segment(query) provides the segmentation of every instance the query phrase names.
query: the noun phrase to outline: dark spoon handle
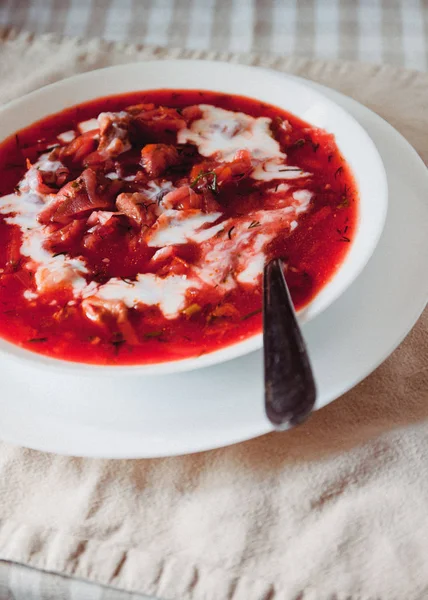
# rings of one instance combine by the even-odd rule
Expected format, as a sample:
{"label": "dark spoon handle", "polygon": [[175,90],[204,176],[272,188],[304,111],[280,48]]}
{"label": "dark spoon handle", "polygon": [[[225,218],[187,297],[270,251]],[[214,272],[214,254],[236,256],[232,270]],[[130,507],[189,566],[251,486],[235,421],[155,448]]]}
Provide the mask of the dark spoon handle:
{"label": "dark spoon handle", "polygon": [[263,317],[265,396],[265,408],[268,419],[279,429],[302,422],[310,412],[315,402],[316,396],[316,387],[306,348],[295,314],[293,306],[283,272],[283,262],[279,259],[275,259],[266,265],[264,272],[263,290],[264,298]]}

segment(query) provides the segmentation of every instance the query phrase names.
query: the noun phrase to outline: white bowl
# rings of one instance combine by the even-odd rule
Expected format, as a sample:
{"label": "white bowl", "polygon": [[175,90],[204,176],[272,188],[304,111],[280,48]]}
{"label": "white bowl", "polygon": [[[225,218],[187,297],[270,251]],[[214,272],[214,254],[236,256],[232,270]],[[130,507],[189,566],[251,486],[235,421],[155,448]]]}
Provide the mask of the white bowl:
{"label": "white bowl", "polygon": [[[385,169],[375,145],[364,129],[342,108],[296,78],[265,69],[218,62],[189,60],[143,62],[106,68],[75,76],[42,88],[8,104],[0,110],[0,140],[42,118],[71,106],[100,97],[135,91],[166,88],[173,89],[200,89],[247,96],[285,109],[309,123],[334,134],[338,147],[352,170],[359,190],[359,219],[356,234],[344,261],[335,274],[311,302],[297,314],[302,325],[317,316],[344,292],[364,268],[378,243],[386,218],[388,195]],[[86,374],[107,372],[134,374],[159,374],[189,370],[229,360],[258,349],[262,346],[262,334],[257,334],[245,340],[199,357],[147,365],[113,366],[89,365],[50,358],[19,347],[0,338],[0,351],[17,358],[30,360],[34,363]]]}

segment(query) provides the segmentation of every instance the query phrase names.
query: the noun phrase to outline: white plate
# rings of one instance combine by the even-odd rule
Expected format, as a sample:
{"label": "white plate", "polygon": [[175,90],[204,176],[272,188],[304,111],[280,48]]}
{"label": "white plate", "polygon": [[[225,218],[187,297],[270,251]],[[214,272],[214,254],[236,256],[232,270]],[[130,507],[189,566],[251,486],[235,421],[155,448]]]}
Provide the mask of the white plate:
{"label": "white plate", "polygon": [[[180,60],[176,61],[150,61],[111,67],[74,76],[37,90],[8,104],[0,110],[0,140],[19,129],[73,104],[108,95],[140,90],[160,89],[166,85],[173,89],[208,89],[225,93],[246,95],[278,106],[312,124],[334,134],[339,148],[352,170],[359,192],[358,226],[347,255],[333,276],[308,305],[299,312],[299,321],[305,323],[316,317],[347,289],[366,265],[380,237],[386,216],[388,195],[384,167],[374,144],[365,131],[350,114],[300,79],[284,76],[274,71],[213,61]],[[256,334],[236,343],[198,357],[147,365],[125,365],[115,366],[91,365],[56,359],[32,352],[0,338],[0,351],[34,363],[38,366],[55,368],[74,375],[99,372],[118,375],[164,374],[208,366],[241,356],[262,347],[262,334]]]}
{"label": "white plate", "polygon": [[[15,361],[1,360],[2,393],[0,397],[0,438],[29,447],[66,454],[100,457],[150,457],[181,454],[218,447],[260,435],[271,430],[263,413],[262,356],[260,351],[224,364],[187,373],[148,378],[78,377],[42,371],[28,367],[24,370]],[[349,111],[365,127],[378,147],[387,171],[390,196],[388,217],[380,243],[364,271],[347,291],[322,316],[303,327],[312,359],[319,390],[317,409],[328,404],[364,378],[388,356],[410,330],[425,306],[428,293],[426,262],[428,254],[428,171],[417,154],[400,134],[378,116],[354,101],[331,90],[311,84]]]}

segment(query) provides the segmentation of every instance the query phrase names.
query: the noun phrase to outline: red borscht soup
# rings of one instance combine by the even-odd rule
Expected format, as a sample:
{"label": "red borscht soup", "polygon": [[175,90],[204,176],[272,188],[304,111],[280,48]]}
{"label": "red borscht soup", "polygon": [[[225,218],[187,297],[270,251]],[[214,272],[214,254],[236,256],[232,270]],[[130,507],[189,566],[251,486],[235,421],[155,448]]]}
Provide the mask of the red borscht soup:
{"label": "red borscht soup", "polygon": [[56,358],[95,364],[145,364],[199,356],[245,339],[261,330],[261,277],[265,263],[276,256],[284,258],[285,274],[296,309],[304,307],[326,284],[345,257],[356,227],[358,198],[355,183],[332,135],[308,124],[278,108],[247,98],[203,91],[157,90],[98,99],[52,115],[12,136],[0,145],[0,336],[24,348]]}

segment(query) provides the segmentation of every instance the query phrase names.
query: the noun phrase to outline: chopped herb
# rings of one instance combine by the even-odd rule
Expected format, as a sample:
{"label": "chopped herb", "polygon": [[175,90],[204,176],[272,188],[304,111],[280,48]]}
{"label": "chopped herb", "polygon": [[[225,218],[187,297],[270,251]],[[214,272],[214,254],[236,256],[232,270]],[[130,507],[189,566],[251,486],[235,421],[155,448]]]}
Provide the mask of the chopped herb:
{"label": "chopped herb", "polygon": [[201,307],[198,303],[193,303],[184,309],[182,312],[186,317],[190,317],[197,313],[201,311]]}
{"label": "chopped herb", "polygon": [[118,354],[120,349],[126,342],[126,341],[122,339],[123,340],[119,340],[111,342],[114,347],[115,353],[116,354]]}
{"label": "chopped herb", "polygon": [[61,256],[67,254],[64,252],[60,252],[53,254],[53,257]]}
{"label": "chopped herb", "polygon": [[329,154],[331,155],[328,155],[328,162],[330,163],[333,157],[333,154]]}
{"label": "chopped herb", "polygon": [[79,188],[80,186],[79,182],[78,181],[74,181],[71,183],[71,187],[75,189]]}
{"label": "chopped herb", "polygon": [[119,351],[122,345],[126,343],[126,341],[123,337],[122,333],[120,332],[114,332],[110,341],[114,348],[115,354],[118,354]]}
{"label": "chopped herb", "polygon": [[193,190],[194,189],[202,178],[206,178],[211,175],[212,179],[211,183],[207,183],[208,187],[213,193],[218,194],[217,175],[214,171],[208,171],[206,172],[201,172],[192,182],[190,186]]}
{"label": "chopped herb", "polygon": [[152,338],[156,338],[160,337],[163,333],[163,332],[161,329],[160,331],[156,331],[148,332],[144,334],[144,337],[148,339]]}
{"label": "chopped herb", "polygon": [[235,226],[233,226],[229,229],[228,233],[228,237],[230,240],[232,236],[232,232],[235,228]]}
{"label": "chopped herb", "polygon": [[242,317],[242,320],[246,320],[256,315],[261,313],[262,311],[262,309],[261,308],[254,311],[253,311]]}
{"label": "chopped herb", "polygon": [[337,176],[342,175],[343,171],[343,167],[341,165],[335,172],[334,177],[337,178]]}
{"label": "chopped herb", "polygon": [[346,234],[348,230],[348,225],[346,225],[344,229],[344,232],[342,233]]}
{"label": "chopped herb", "polygon": [[46,337],[40,337],[38,338],[32,338],[28,340],[27,339],[28,343],[42,343],[47,341],[49,339]]}
{"label": "chopped herb", "polygon": [[313,143],[312,141],[312,147],[314,152],[317,152],[318,148],[319,150],[320,144],[318,143]]}
{"label": "chopped herb", "polygon": [[15,193],[19,195],[21,193],[19,185],[16,185],[14,188]]}
{"label": "chopped herb", "polygon": [[297,172],[302,170],[298,167],[291,167],[289,168],[279,169],[279,172],[290,172],[294,171]]}
{"label": "chopped herb", "polygon": [[148,203],[140,202],[141,203],[136,203],[137,206],[142,206],[145,210],[147,212],[149,206],[158,204],[156,202],[152,202]]}
{"label": "chopped herb", "polygon": [[232,269],[229,269],[225,274],[223,278],[220,282],[222,284],[226,283],[226,282],[231,274],[232,274]]}
{"label": "chopped herb", "polygon": [[345,197],[343,197],[341,202],[337,205],[337,208],[344,208],[349,207],[350,203],[349,204],[349,199]]}
{"label": "chopped herb", "polygon": [[339,241],[343,242],[347,242],[349,243],[351,241],[349,237],[345,236],[342,236]]}
{"label": "chopped herb", "polygon": [[303,138],[302,138],[298,140],[291,145],[291,148],[300,148],[304,146],[306,142]]}
{"label": "chopped herb", "polygon": [[342,231],[341,230],[337,228],[336,230],[339,235],[342,235]]}
{"label": "chopped herb", "polygon": [[124,277],[120,277],[122,281],[123,281],[127,284],[129,285],[133,285],[134,283],[133,281],[129,279]]}
{"label": "chopped herb", "polygon": [[157,196],[156,197],[156,201],[159,206],[163,198],[168,192],[168,190],[164,190],[160,192],[159,192]]}
{"label": "chopped herb", "polygon": [[260,226],[260,222],[258,221],[252,221],[250,225],[249,224],[248,229],[254,228]]}

